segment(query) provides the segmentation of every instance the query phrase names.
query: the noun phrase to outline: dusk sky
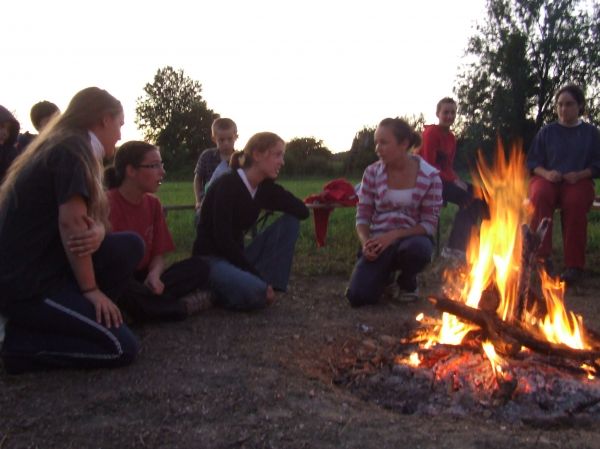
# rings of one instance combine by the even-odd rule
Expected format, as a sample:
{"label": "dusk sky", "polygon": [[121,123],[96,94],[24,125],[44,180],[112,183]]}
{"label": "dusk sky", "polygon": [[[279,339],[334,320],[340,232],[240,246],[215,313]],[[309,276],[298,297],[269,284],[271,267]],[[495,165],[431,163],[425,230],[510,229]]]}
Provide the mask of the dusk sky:
{"label": "dusk sky", "polygon": [[24,130],[33,130],[29,117],[29,108],[36,102],[44,99],[54,102],[63,110],[77,90],[93,85],[106,89],[124,103],[126,124],[123,128],[123,141],[143,137],[134,124],[135,100],[143,94],[143,86],[152,80],[158,68],[169,65],[200,82],[209,108],[237,122],[240,136],[237,149],[255,132],[267,130],[278,133],[285,139],[311,136],[321,140],[333,152],[349,150],[355,133],[365,126],[373,126],[387,116],[424,113],[428,121],[435,121],[435,104],[440,97],[451,95],[467,41],[484,12],[485,0],[440,1],[424,0],[417,2],[384,0],[333,2],[318,0],[295,2],[269,0],[181,1],[106,1],[94,3],[63,0],[47,1],[20,0],[3,4],[3,17],[13,17],[1,29],[4,59],[0,103],[14,113]]}

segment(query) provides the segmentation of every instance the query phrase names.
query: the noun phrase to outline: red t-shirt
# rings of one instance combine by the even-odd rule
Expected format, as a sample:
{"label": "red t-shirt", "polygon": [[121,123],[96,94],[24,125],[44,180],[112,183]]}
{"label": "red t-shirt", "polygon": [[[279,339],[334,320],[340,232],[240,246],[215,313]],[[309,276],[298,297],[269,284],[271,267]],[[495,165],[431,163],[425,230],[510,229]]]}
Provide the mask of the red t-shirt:
{"label": "red t-shirt", "polygon": [[440,170],[440,176],[443,181],[452,182],[456,180],[457,176],[453,169],[453,165],[456,152],[456,139],[452,132],[438,125],[429,125],[425,127],[422,136],[422,145],[419,153],[427,162]]}
{"label": "red t-shirt", "polygon": [[112,189],[107,192],[110,206],[110,220],[113,232],[132,231],[140,235],[145,244],[144,256],[136,270],[146,270],[154,257],[174,250],[175,246],[165,220],[161,203],[155,195],[145,193],[140,204],[132,204],[123,197],[117,189]]}

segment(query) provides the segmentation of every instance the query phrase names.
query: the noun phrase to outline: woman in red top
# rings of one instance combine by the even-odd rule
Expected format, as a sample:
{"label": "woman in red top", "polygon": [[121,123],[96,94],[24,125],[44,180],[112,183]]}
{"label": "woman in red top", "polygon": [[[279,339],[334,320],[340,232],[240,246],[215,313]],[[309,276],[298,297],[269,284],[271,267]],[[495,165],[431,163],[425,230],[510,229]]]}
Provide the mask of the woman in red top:
{"label": "woman in red top", "polygon": [[443,199],[445,204],[449,202],[459,206],[459,210],[455,217],[447,246],[443,251],[443,255],[455,254],[463,258],[469,239],[474,227],[477,226],[482,217],[486,215],[487,207],[484,201],[474,197],[472,185],[460,179],[454,170],[453,165],[456,153],[456,139],[450,128],[456,119],[457,103],[451,98],[447,97],[440,100],[437,105],[436,114],[439,121],[437,125],[426,126],[422,136],[423,143],[419,154],[429,163],[440,170],[440,175],[443,186]]}
{"label": "woman in red top", "polygon": [[176,263],[166,270],[164,254],[174,250],[174,243],[167,226],[160,201],[154,194],[158,189],[166,172],[158,148],[146,142],[131,141],[122,145],[116,153],[114,166],[106,170],[106,181],[110,189],[107,194],[110,206],[110,221],[114,231],[133,231],[140,235],[145,244],[145,253],[126,292],[122,297],[122,306],[136,319],[182,319],[195,312],[210,305],[210,291],[197,291],[206,287],[208,280],[208,265],[197,256]]}

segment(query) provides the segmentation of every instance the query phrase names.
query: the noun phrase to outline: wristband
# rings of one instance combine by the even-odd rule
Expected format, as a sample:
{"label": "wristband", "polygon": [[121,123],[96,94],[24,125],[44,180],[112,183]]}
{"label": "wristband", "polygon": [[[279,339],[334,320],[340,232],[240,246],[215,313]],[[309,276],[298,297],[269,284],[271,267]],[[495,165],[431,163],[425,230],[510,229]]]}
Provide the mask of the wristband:
{"label": "wristband", "polygon": [[84,294],[92,292],[98,289],[98,288],[95,284],[94,286],[86,289],[81,289],[81,293]]}

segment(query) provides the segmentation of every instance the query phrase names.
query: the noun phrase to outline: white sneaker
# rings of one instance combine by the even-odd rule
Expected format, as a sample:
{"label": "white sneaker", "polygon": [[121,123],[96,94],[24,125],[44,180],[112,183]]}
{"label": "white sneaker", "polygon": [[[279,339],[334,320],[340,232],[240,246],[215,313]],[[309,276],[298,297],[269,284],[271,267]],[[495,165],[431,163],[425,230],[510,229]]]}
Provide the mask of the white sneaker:
{"label": "white sneaker", "polygon": [[389,300],[393,302],[406,303],[413,302],[419,299],[419,293],[418,288],[413,291],[408,291],[403,289],[395,282],[391,283],[393,284],[388,285],[384,291],[384,296]]}
{"label": "white sneaker", "polygon": [[419,298],[419,290],[417,287],[414,291],[410,291],[404,290],[399,288],[399,294],[397,299],[395,299],[399,302],[408,303],[417,301]]}
{"label": "white sneaker", "polygon": [[462,263],[466,263],[466,254],[465,252],[460,250],[447,247],[442,248],[441,257],[443,258],[448,259]]}

